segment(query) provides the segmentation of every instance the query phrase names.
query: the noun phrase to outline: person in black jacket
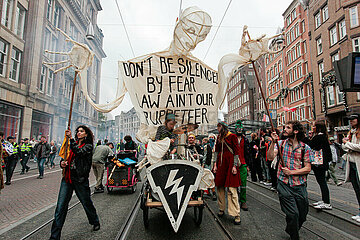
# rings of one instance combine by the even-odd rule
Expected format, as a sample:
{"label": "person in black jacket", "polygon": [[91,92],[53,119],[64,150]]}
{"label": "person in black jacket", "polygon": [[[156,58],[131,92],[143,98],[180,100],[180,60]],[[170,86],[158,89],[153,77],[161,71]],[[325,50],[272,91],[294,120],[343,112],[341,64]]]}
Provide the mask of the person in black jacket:
{"label": "person in black jacket", "polygon": [[39,174],[38,179],[42,179],[44,175],[44,165],[51,152],[51,148],[49,144],[48,144],[46,140],[46,136],[42,135],[44,136],[41,136],[41,141],[34,146],[34,148],[36,155],[38,166]]}
{"label": "person in black jacket", "polygon": [[314,135],[311,139],[308,145],[315,151],[322,151],[323,160],[323,164],[316,165],[314,164],[312,165],[312,169],[314,172],[317,181],[320,187],[322,196],[322,201],[314,203],[314,207],[318,209],[324,209],[331,210],[332,208],[330,201],[330,196],[329,191],[326,180],[326,173],[329,167],[329,163],[332,159],[332,155],[328,138],[327,129],[326,125],[325,125],[324,121],[316,121],[313,126]]}
{"label": "person in black jacket", "polygon": [[72,137],[70,129],[65,131],[66,136],[70,139],[70,152],[66,160],[61,160],[60,165],[65,171],[64,177],[62,178],[57,205],[51,231],[51,235],[50,239],[60,239],[61,231],[67,214],[68,206],[74,190],[83,207],[90,224],[93,225],[93,230],[97,232],[100,228],[100,222],[97,213],[90,196],[89,177],[89,173],[91,168],[94,136],[92,132],[87,126],[82,125],[77,127],[75,134],[75,139]]}

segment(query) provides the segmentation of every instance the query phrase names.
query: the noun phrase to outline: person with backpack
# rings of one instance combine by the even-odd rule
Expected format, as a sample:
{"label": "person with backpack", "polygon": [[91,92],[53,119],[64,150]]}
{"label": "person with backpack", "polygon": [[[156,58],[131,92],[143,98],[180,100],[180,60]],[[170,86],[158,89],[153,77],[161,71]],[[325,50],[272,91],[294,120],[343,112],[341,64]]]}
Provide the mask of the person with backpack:
{"label": "person with backpack", "polygon": [[279,151],[277,145],[274,143],[278,142],[284,164],[280,160],[277,173],[278,183],[277,188],[281,209],[285,213],[287,225],[285,230],[290,236],[292,240],[299,240],[299,231],[306,219],[309,209],[308,195],[306,186],[307,176],[311,170],[311,163],[313,160],[313,155],[309,146],[302,142],[305,135],[303,125],[298,121],[287,121],[283,134],[288,139],[279,141],[279,135],[275,132],[271,133],[272,140],[268,150],[268,157],[271,161],[277,156]]}
{"label": "person with backpack", "polygon": [[330,195],[326,179],[326,173],[329,168],[329,164],[332,160],[332,155],[328,138],[327,129],[325,122],[320,120],[315,122],[313,126],[313,131],[314,135],[309,142],[309,145],[314,152],[314,161],[312,165],[312,169],[315,175],[317,183],[318,183],[321,190],[322,200],[314,203],[313,202],[314,208],[319,209],[331,210],[332,208],[330,201]]}

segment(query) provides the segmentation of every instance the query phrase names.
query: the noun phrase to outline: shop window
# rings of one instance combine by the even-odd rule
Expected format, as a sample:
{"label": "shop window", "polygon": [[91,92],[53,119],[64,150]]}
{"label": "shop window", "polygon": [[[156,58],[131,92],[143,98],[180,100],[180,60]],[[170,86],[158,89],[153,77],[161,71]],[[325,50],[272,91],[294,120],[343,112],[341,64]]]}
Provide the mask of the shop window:
{"label": "shop window", "polygon": [[52,118],[50,115],[43,113],[35,111],[33,111],[32,117],[31,136],[32,137],[33,137],[36,139],[40,139],[41,136],[45,136],[49,142],[51,136],[50,135],[51,130]]}
{"label": "shop window", "polygon": [[22,110],[21,108],[6,104],[7,103],[1,102],[0,103],[0,131],[5,133],[5,137],[11,136],[15,136],[17,138],[19,134],[20,122],[21,118]]}

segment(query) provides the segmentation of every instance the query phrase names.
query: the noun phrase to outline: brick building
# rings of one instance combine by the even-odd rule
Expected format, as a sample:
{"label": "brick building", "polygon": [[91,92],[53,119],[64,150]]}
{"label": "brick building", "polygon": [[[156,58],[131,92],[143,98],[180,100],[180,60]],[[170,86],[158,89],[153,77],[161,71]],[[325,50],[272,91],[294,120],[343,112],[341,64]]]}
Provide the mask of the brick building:
{"label": "brick building", "polygon": [[341,93],[336,83],[336,79],[332,62],[344,58],[351,52],[360,52],[360,28],[359,21],[360,1],[352,0],[336,0],[332,1],[320,0],[311,0],[309,6],[309,17],[311,42],[310,47],[314,77],[316,112],[317,119],[326,119],[329,127],[331,131],[335,131],[335,136],[340,136],[348,130],[347,121],[345,118],[347,112],[359,112],[360,108],[360,93]]}
{"label": "brick building", "polygon": [[[228,123],[231,124],[239,120],[262,120],[264,112],[264,105],[257,82],[254,71],[253,66],[250,64],[241,67],[236,71],[230,80],[227,94],[228,106]],[[255,63],[262,85],[264,92],[265,90],[265,75],[264,58],[262,57],[255,62]]]}
{"label": "brick building", "polygon": [[[40,1],[18,0],[2,0],[0,6],[1,21],[0,30],[0,130],[5,132],[6,136],[13,135],[18,139],[28,137],[39,138],[40,135],[44,135],[51,139],[59,140],[63,137],[69,110],[70,97],[74,75],[74,71],[70,69],[54,75],[54,70],[61,66],[51,67],[43,64],[43,62],[54,62],[64,60],[64,56],[55,56],[44,52],[45,49],[55,51],[69,51],[72,45],[66,42],[64,37],[55,28],[60,28],[74,39],[87,44],[95,53],[93,64],[88,70],[88,88],[92,99],[98,103],[101,66],[102,60],[105,56],[102,46],[104,36],[96,24],[98,11],[102,10],[99,0],[82,1],[78,0],[54,0]],[[89,125],[96,133],[97,123],[97,113],[86,101],[80,87],[76,85],[75,100],[72,122],[73,127],[80,124]],[[87,28],[91,22],[95,28],[95,40],[89,40],[85,38]]]}

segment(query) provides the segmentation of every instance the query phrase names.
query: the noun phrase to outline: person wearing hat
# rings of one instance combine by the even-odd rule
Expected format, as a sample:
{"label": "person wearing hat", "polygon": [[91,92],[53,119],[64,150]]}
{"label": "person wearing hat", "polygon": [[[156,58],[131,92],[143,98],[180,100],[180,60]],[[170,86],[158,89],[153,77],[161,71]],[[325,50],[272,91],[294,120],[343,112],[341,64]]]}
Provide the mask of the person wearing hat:
{"label": "person wearing hat", "polygon": [[5,185],[10,185],[11,183],[11,179],[13,175],[14,170],[19,159],[19,151],[20,153],[19,145],[16,143],[15,138],[16,137],[10,136],[7,139],[7,141],[11,143],[13,146],[13,154],[7,157],[6,161],[5,162],[6,176],[6,180]]}
{"label": "person wearing hat", "polygon": [[228,130],[228,123],[222,121],[217,124],[217,129],[219,133],[217,141],[215,147],[216,161],[213,168],[213,172],[215,173],[215,186],[217,187],[217,191],[219,211],[218,216],[221,217],[224,215],[226,205],[225,198],[225,190],[227,187],[228,209],[228,214],[234,217],[234,224],[239,225],[241,221],[240,218],[240,209],[237,188],[240,187],[241,183],[239,171],[239,166],[240,162],[239,157],[240,153],[240,149],[237,136]]}
{"label": "person wearing hat", "polygon": [[329,168],[327,173],[326,180],[329,181],[330,177],[333,179],[334,183],[338,186],[342,185],[342,182],[339,182],[335,174],[336,164],[338,160],[338,155],[336,147],[334,143],[335,143],[335,141],[334,137],[330,137],[329,139],[331,152],[332,156],[332,160],[333,161],[329,162]]}
{"label": "person wearing hat", "polygon": [[20,150],[20,161],[22,168],[22,170],[20,174],[24,174],[26,170],[27,173],[31,167],[27,166],[28,161],[32,152],[32,146],[29,142],[29,139],[27,138],[24,139],[24,144],[21,145]]}
{"label": "person wearing hat", "polygon": [[170,146],[169,151],[170,149],[170,154],[174,154],[176,151],[176,143],[177,135],[173,133],[174,128],[176,124],[175,115],[176,114],[168,113],[165,118],[165,120],[164,125],[159,126],[156,133],[155,140],[156,141],[166,139],[164,138],[169,137],[170,139]]}
{"label": "person wearing hat", "polygon": [[239,167],[239,172],[241,180],[241,184],[239,193],[240,201],[240,208],[244,210],[244,211],[248,211],[248,208],[246,202],[246,186],[247,176],[249,171],[249,167],[248,167],[250,159],[249,144],[249,142],[245,135],[243,131],[243,126],[241,120],[238,120],[235,125],[235,130],[237,137],[240,150],[239,159],[240,160]]}
{"label": "person wearing hat", "polygon": [[360,223],[360,163],[360,114],[356,113],[352,113],[348,118],[350,122],[351,129],[348,134],[347,137],[343,138],[343,142],[342,147],[346,154],[346,164],[345,181],[350,181],[354,189],[359,206],[359,213],[351,218]]}

